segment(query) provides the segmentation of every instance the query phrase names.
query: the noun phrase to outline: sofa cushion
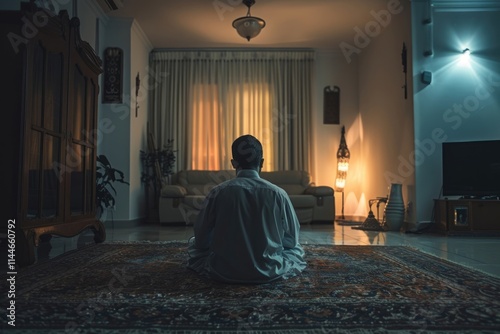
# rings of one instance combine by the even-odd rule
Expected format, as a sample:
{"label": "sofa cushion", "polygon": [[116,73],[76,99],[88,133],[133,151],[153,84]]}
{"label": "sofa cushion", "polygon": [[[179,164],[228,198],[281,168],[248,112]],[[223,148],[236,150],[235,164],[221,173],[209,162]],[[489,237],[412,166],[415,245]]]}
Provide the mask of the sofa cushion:
{"label": "sofa cushion", "polygon": [[192,196],[185,197],[183,203],[188,206],[197,210],[201,210],[201,209],[203,206],[206,196],[201,195],[201,196],[194,195]]}
{"label": "sofa cushion", "polygon": [[316,203],[316,199],[314,196],[310,195],[289,195],[290,200],[294,208],[310,208],[314,207]]}
{"label": "sofa cushion", "polygon": [[333,196],[333,190],[331,187],[327,186],[312,186],[308,188],[307,188],[304,193],[307,194],[319,197],[329,196]]}
{"label": "sofa cushion", "polygon": [[[171,185],[164,185],[161,192],[159,209],[160,222],[165,223],[173,223],[184,222],[189,225],[194,223],[206,196],[213,187],[221,183],[236,177],[236,170],[209,171],[191,170],[177,172],[171,178]],[[298,218],[301,223],[309,223],[313,221],[333,221],[335,216],[334,193],[332,187],[322,186],[316,187],[311,181],[309,173],[304,171],[262,171],[260,176],[285,190],[289,196]]]}
{"label": "sofa cushion", "polygon": [[180,186],[174,185],[166,185],[162,187],[161,192],[161,196],[165,197],[176,198],[181,198],[185,197],[187,193],[185,188]]}
{"label": "sofa cushion", "polygon": [[233,179],[236,175],[234,170],[213,171],[193,170],[187,170],[181,171],[177,174],[177,180],[178,184],[186,189],[188,195],[207,195],[212,188],[221,183],[228,180]]}
{"label": "sofa cushion", "polygon": [[303,194],[306,188],[311,184],[310,179],[309,173],[302,171],[276,171],[268,172],[262,171],[260,175],[263,178],[280,187],[286,191],[290,195],[298,195]]}
{"label": "sofa cushion", "polygon": [[[187,195],[207,195],[210,190],[216,185],[236,177],[236,172],[232,170],[212,171],[196,170],[185,170],[179,172],[176,176],[176,182],[187,190]],[[262,171],[260,174],[261,177],[282,188],[290,195],[297,195],[304,194],[305,189],[311,184],[309,172],[301,171]]]}

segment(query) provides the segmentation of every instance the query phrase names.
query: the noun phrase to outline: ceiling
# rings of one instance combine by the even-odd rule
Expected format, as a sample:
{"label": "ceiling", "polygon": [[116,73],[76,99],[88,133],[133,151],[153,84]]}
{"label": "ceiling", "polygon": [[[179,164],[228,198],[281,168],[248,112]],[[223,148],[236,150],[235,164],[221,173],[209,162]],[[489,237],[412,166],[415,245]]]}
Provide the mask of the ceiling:
{"label": "ceiling", "polygon": [[333,49],[342,41],[352,44],[356,26],[364,28],[367,22],[375,20],[369,12],[387,9],[388,0],[256,0],[255,5],[251,7],[251,14],[266,20],[266,26],[257,37],[248,42],[237,34],[231,23],[234,19],[246,15],[247,7],[238,0],[121,0],[119,8],[108,12],[109,17],[134,17],[155,48],[199,48],[244,47],[306,48]]}

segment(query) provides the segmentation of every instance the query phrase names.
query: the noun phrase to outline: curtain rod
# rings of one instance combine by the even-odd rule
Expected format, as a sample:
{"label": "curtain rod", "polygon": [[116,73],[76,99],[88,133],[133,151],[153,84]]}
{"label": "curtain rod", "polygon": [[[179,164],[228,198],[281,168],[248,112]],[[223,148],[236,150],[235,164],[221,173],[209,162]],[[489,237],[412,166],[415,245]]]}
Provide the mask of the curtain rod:
{"label": "curtain rod", "polygon": [[237,47],[233,48],[162,48],[152,49],[151,53],[155,52],[174,51],[196,51],[194,52],[205,51],[247,51],[251,52],[258,51],[260,52],[265,51],[283,51],[306,52],[314,52],[315,50],[311,48],[246,48],[242,47],[238,48]]}

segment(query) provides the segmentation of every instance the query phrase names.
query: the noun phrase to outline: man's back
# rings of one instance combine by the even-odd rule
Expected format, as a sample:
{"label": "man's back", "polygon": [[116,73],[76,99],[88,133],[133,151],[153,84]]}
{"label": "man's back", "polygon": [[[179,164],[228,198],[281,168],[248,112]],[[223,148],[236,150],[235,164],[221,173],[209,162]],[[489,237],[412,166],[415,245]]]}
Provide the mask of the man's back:
{"label": "man's back", "polygon": [[[299,223],[289,199],[287,195],[282,189],[259,177],[256,170],[240,170],[237,178],[219,185],[211,191],[195,225],[195,249],[207,251],[204,268],[213,278],[227,282],[260,283],[268,282],[281,277],[287,278],[295,275],[303,270],[306,265],[303,259],[304,252],[298,241]],[[192,258],[190,262],[190,267],[198,271],[201,265]]]}

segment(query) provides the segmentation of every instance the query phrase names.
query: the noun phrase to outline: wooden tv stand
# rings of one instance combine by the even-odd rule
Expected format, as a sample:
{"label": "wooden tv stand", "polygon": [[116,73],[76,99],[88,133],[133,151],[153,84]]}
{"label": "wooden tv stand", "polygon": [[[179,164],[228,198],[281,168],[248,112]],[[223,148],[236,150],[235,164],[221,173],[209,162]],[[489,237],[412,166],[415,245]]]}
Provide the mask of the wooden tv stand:
{"label": "wooden tv stand", "polygon": [[437,230],[449,234],[475,234],[492,235],[491,231],[495,235],[500,235],[500,200],[492,199],[435,199],[435,221]]}

